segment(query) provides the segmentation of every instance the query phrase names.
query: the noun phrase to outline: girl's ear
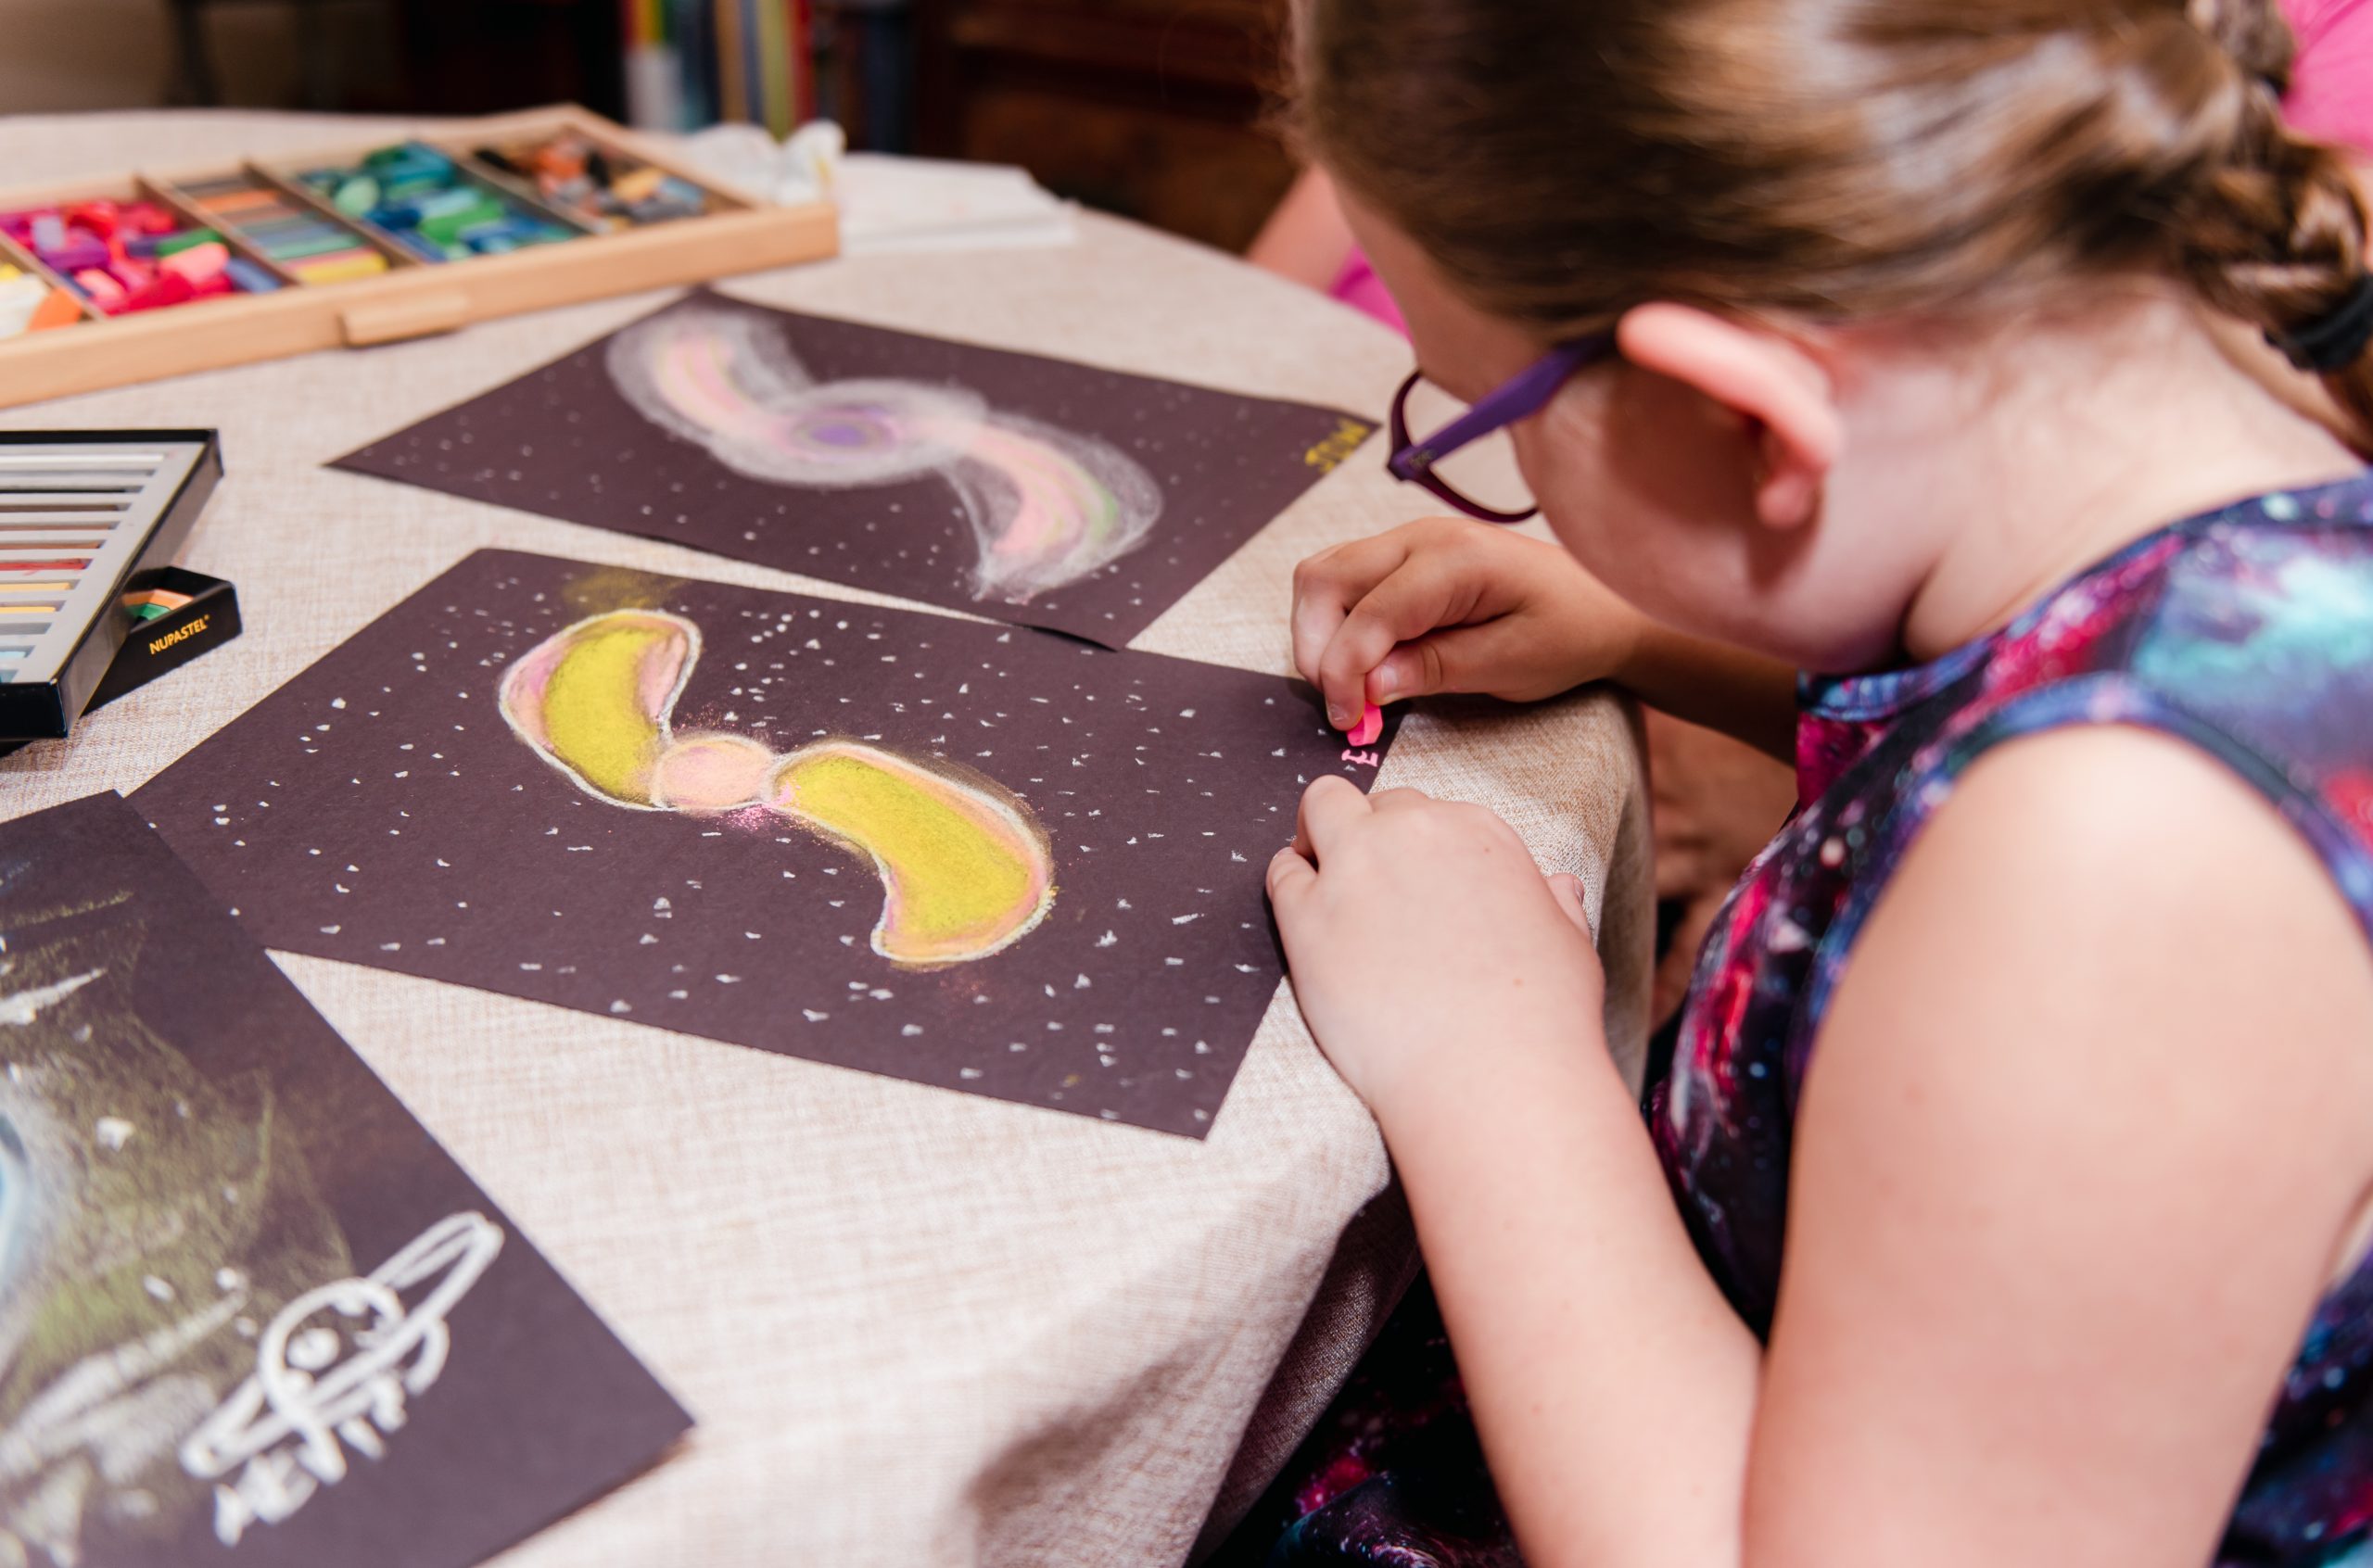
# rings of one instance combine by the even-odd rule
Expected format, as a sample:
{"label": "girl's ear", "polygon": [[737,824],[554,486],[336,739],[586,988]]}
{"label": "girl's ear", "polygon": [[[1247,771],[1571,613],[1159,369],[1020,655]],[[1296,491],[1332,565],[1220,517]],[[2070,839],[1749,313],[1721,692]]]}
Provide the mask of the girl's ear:
{"label": "girl's ear", "polygon": [[1632,309],[1618,322],[1617,342],[1627,362],[1690,387],[1733,416],[1754,447],[1751,458],[1756,514],[1766,526],[1790,529],[1811,522],[1818,512],[1822,487],[1839,454],[1845,434],[1831,376],[1820,359],[1786,339],[1688,306],[1658,303]]}

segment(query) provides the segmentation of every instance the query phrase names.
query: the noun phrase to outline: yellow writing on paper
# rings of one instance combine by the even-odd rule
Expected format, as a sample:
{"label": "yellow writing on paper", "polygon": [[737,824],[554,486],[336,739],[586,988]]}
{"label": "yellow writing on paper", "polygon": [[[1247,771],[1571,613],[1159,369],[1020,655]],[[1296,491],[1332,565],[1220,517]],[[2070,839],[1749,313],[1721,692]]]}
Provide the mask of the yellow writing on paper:
{"label": "yellow writing on paper", "polygon": [[1305,464],[1326,473],[1337,467],[1372,434],[1373,427],[1356,420],[1346,418],[1340,420],[1337,429],[1307,449],[1304,455]]}

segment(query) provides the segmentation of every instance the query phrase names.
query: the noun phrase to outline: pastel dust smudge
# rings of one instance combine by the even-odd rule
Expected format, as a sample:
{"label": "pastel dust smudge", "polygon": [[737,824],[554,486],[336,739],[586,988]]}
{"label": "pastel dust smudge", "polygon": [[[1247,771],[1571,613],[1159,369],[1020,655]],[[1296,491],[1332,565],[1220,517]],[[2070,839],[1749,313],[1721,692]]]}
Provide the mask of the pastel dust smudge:
{"label": "pastel dust smudge", "polygon": [[978,960],[1012,944],[1042,922],[1054,902],[1053,866],[1047,837],[1025,804],[986,777],[918,763],[893,751],[854,740],[826,740],[780,754],[748,738],[718,733],[674,734],[671,714],[701,651],[700,630],[691,620],[663,612],[624,609],[587,617],[547,639],[506,672],[499,684],[499,708],[514,733],[590,795],[632,809],[711,814],[762,805],[869,859],[883,885],[883,906],[871,936],[874,951],[900,965],[929,967]]}
{"label": "pastel dust smudge", "polygon": [[979,550],[971,581],[975,598],[1018,604],[1091,575],[1143,544],[1163,511],[1162,490],[1138,463],[1103,441],[989,407],[979,395],[962,386],[884,378],[813,383],[780,325],[741,311],[695,306],[656,316],[619,333],[608,345],[604,362],[618,391],[641,415],[748,477],[789,487],[831,489],[881,486],[936,475],[955,489]]}

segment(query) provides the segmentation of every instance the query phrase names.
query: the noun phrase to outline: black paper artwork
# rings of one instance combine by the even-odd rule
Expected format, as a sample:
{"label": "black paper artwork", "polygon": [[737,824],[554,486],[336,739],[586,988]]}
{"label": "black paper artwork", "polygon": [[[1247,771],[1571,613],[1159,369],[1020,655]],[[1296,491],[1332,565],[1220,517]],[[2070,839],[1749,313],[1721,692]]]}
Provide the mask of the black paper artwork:
{"label": "black paper artwork", "polygon": [[502,1549],[645,1468],[690,1424],[681,1409],[299,994],[190,871],[121,799],[101,794],[0,826],[0,1562],[59,1568],[461,1568]]}
{"label": "black paper artwork", "polygon": [[1349,749],[1301,683],[1161,656],[1104,650],[1040,632],[500,551],[480,551],[435,580],[160,775],[134,798],[168,840],[268,946],[412,973],[932,1084],[1198,1136],[1206,1132],[1284,972],[1263,886],[1267,862],[1290,838],[1301,788],[1326,771],[1368,784],[1391,740]]}
{"label": "black paper artwork", "polygon": [[336,466],[602,528],[680,543],[742,560],[1123,646],[1369,436],[1369,422],[1326,408],[1243,396],[750,305],[703,290],[539,370],[346,456]]}

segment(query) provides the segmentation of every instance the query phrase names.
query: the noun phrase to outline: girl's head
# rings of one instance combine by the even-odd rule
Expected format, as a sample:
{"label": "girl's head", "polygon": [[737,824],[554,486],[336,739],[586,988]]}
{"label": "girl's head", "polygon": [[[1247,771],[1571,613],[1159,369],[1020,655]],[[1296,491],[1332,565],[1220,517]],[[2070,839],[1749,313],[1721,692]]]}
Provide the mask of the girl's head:
{"label": "girl's head", "polygon": [[[1883,659],[1918,583],[1955,547],[1900,515],[1948,472],[1935,462],[1950,422],[2001,418],[2032,389],[1979,385],[2012,363],[2023,377],[2074,344],[2105,356],[2115,335],[2198,334],[2199,306],[2281,335],[2329,316],[2357,288],[2366,266],[2365,212],[2338,156],[2287,134],[2278,113],[2291,44],[2266,0],[1301,0],[1298,124],[1408,315],[1422,365],[1453,393],[1475,397],[1544,346],[1622,322],[1623,364],[1586,373],[1516,438],[1542,508],[1575,553],[1646,608],[1834,669]],[[2373,355],[2362,355],[2326,382],[2363,440],[2373,432]]]}

